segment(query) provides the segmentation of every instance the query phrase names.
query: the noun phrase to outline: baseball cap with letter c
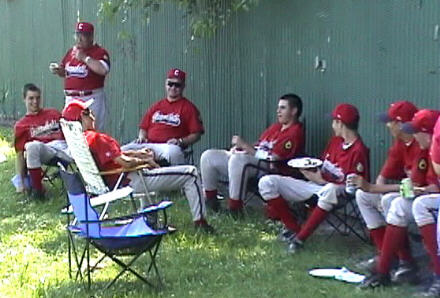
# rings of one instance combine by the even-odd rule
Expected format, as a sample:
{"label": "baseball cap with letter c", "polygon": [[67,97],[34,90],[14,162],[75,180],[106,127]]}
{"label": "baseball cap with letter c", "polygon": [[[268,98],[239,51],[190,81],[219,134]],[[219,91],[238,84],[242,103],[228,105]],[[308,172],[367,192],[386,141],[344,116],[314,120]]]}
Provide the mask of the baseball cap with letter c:
{"label": "baseball cap with letter c", "polygon": [[76,24],[76,28],[75,32],[78,33],[92,33],[94,32],[94,28],[93,24],[85,22],[79,22]]}
{"label": "baseball cap with letter c", "polygon": [[175,78],[181,80],[183,82],[184,82],[186,77],[186,73],[183,71],[177,68],[171,68],[167,73],[167,77],[168,79]]}

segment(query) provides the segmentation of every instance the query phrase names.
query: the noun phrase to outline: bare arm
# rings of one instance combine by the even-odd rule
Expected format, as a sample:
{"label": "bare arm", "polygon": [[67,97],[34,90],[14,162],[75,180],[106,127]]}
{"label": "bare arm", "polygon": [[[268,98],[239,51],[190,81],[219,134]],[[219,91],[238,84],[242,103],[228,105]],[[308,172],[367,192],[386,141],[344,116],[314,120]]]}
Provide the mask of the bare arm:
{"label": "bare arm", "polygon": [[147,137],[147,131],[141,128],[140,130],[139,128],[138,138],[136,140],[137,144],[138,143],[148,142]]}
{"label": "bare arm", "polygon": [[132,156],[128,156],[124,154],[122,154],[114,159],[114,161],[122,167],[126,169],[134,168],[134,167],[142,165],[147,165],[151,168],[156,168],[160,166],[151,158],[141,158]]}
{"label": "bare arm", "polygon": [[253,145],[250,144],[243,140],[240,136],[236,135],[235,134],[232,138],[231,143],[235,148],[237,150],[245,151],[247,153],[251,155],[255,155],[256,150],[254,149]]}

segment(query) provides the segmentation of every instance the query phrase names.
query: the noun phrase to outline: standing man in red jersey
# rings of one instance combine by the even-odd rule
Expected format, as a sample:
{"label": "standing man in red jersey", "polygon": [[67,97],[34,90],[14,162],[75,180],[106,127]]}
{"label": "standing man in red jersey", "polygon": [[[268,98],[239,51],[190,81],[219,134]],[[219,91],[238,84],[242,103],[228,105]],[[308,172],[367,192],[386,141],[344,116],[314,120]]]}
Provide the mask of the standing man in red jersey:
{"label": "standing man in red jersey", "polygon": [[66,104],[75,98],[87,101],[94,98],[94,101],[90,108],[96,116],[97,130],[104,130],[107,116],[107,106],[104,85],[105,78],[110,70],[110,59],[107,51],[94,42],[94,27],[91,23],[83,22],[76,23],[75,44],[66,54],[59,65],[56,63],[51,63],[49,67],[51,72],[59,76],[64,78],[64,89]]}
{"label": "standing man in red jersey", "polygon": [[143,148],[149,148],[154,151],[159,161],[163,161],[167,164],[172,165],[180,165],[185,163],[183,149],[193,144],[199,140],[204,131],[204,129],[199,110],[193,103],[183,96],[183,91],[185,87],[186,73],[180,69],[174,68],[167,72],[165,83],[166,98],[162,99],[151,106],[144,115],[139,125],[139,129],[138,138],[134,141],[123,146],[121,150],[135,150]]}

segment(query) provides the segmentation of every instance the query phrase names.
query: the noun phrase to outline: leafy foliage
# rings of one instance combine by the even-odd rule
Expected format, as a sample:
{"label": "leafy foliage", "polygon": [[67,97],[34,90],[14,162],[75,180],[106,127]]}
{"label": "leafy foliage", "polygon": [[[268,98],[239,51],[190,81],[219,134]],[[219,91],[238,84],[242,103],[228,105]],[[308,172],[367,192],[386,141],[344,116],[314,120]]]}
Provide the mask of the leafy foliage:
{"label": "leafy foliage", "polygon": [[222,26],[226,25],[230,18],[235,14],[242,11],[248,11],[258,4],[259,0],[100,0],[98,14],[103,19],[119,19],[122,23],[126,22],[129,16],[129,11],[133,9],[140,10],[146,22],[148,23],[152,12],[158,11],[161,5],[165,2],[172,2],[185,11],[185,15],[189,20],[191,33],[193,37],[205,38],[210,37]]}

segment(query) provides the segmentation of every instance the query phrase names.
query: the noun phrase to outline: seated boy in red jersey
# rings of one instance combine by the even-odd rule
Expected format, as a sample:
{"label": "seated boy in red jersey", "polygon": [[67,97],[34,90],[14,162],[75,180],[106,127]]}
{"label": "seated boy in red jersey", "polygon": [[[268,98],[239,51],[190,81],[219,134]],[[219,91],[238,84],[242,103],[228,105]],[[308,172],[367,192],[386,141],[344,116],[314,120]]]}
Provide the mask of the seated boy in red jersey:
{"label": "seated boy in red jersey", "polygon": [[[294,253],[303,246],[304,242],[314,231],[338,202],[339,196],[344,193],[346,175],[354,173],[368,179],[369,175],[369,150],[363,143],[357,131],[359,120],[359,114],[357,108],[349,104],[340,104],[332,111],[332,127],[334,135],[330,140],[328,145],[321,156],[323,163],[321,168],[310,169],[301,171],[308,181],[277,175],[268,175],[259,180],[259,190],[262,197],[266,200],[272,216],[280,219],[288,231],[283,234],[288,243],[288,252]],[[318,195],[318,204],[302,227],[298,223],[290,210],[287,202],[303,202],[309,199],[314,195]]]}

